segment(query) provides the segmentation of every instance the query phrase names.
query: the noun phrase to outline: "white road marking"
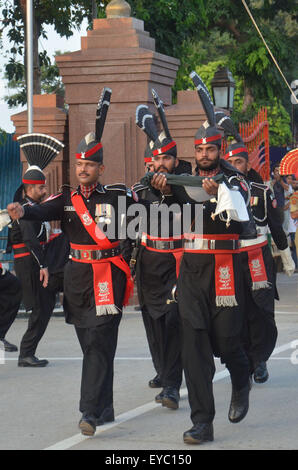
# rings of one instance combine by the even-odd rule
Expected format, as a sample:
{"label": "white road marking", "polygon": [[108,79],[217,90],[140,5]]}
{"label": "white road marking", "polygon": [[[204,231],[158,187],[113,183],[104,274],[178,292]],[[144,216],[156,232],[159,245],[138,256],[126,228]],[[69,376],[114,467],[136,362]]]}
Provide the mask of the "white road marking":
{"label": "white road marking", "polygon": [[[154,402],[150,402],[146,404],[138,407],[127,412],[123,413],[116,417],[114,422],[106,424],[97,428],[95,435],[96,436],[123,423],[135,418],[143,414],[153,410],[161,405]],[[67,450],[84,441],[91,438],[81,434],[77,434],[69,438],[61,441],[55,444],[44,449],[45,450]],[[273,356],[292,348],[292,341],[290,342],[275,348],[271,356]],[[215,374],[213,381],[214,383],[228,376],[229,374],[228,370],[225,369]],[[181,398],[187,396],[187,388],[180,389],[180,394]],[[148,359],[147,357],[142,359]]]}

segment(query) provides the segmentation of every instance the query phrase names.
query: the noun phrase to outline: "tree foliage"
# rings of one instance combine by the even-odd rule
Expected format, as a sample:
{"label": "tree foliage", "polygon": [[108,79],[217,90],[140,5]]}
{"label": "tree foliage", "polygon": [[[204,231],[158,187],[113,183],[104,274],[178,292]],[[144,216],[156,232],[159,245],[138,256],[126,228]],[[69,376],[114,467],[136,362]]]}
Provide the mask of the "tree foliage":
{"label": "tree foliage", "polygon": [[[84,18],[88,17],[91,21],[91,2],[88,0],[33,0],[34,19],[33,30],[33,37],[34,85],[34,93],[41,93],[41,81],[40,71],[42,66],[47,66],[49,59],[46,52],[40,52],[38,49],[38,42],[39,38],[43,38],[47,39],[46,26],[50,25],[54,26],[55,30],[60,36],[69,37],[73,34],[74,29],[79,29]],[[25,60],[26,14],[26,0],[0,0],[0,5],[2,16],[2,22],[1,33],[6,32],[10,45],[6,53],[9,57],[8,62],[5,68],[5,74],[8,80],[18,83],[24,79],[24,72],[26,67]],[[15,101],[13,105],[22,104],[26,92],[24,89],[20,96],[20,102]]]}
{"label": "tree foliage", "polygon": [[[132,16],[144,20],[145,28],[156,41],[156,51],[178,58],[181,63],[174,88],[174,95],[177,90],[186,89],[191,86],[188,76],[193,69],[200,71],[207,84],[213,76],[217,65],[227,65],[237,82],[234,115],[236,120],[248,120],[261,105],[266,105],[272,118],[271,132],[275,140],[286,145],[290,136],[289,115],[291,108],[288,90],[246,11],[241,0],[160,0],[127,0],[132,9]],[[289,83],[298,77],[297,42],[297,7],[296,0],[246,0],[254,18]],[[45,26],[51,24],[61,36],[70,37],[74,28],[79,28],[83,19],[87,16],[91,23],[92,2],[88,0],[33,0],[36,15],[35,33],[37,37],[46,37]],[[3,19],[2,28],[7,30],[11,45],[9,52],[10,56],[6,66],[6,74],[9,80],[21,84],[24,74],[24,64],[20,59],[24,54],[24,0],[0,0]],[[46,54],[40,54],[36,59],[41,68],[52,73]],[[103,18],[109,0],[97,0],[98,16]],[[48,82],[49,87],[53,78],[56,87],[56,77],[52,76]],[[276,120],[278,111],[281,121]]]}

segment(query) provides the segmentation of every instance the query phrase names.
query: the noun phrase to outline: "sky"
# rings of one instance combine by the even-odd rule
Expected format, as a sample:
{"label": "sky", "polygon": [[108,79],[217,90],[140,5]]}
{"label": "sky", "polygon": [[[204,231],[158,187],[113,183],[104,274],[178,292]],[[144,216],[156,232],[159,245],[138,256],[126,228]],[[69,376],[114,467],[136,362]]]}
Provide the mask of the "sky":
{"label": "sky", "polygon": [[[81,43],[80,38],[87,35],[86,34],[87,21],[82,27],[80,32],[74,32],[74,35],[70,39],[62,38],[56,34],[52,27],[48,27],[47,30],[48,40],[41,39],[38,46],[42,52],[45,48],[52,59],[55,55],[55,51],[75,51],[81,49]],[[6,88],[8,82],[3,78],[5,59],[1,53],[0,55],[0,127],[9,133],[13,133],[15,130],[13,123],[10,119],[10,116],[18,113],[27,108],[25,107],[21,107],[9,109],[4,100],[4,96],[9,94],[10,91]],[[7,49],[7,42],[6,38],[3,38],[3,50]]]}

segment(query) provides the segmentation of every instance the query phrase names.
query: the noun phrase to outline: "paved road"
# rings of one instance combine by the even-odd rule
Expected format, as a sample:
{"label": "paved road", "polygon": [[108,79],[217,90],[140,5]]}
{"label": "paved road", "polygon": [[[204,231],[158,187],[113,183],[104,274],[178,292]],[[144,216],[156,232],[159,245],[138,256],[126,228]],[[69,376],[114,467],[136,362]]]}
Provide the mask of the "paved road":
{"label": "paved road", "polygon": [[[77,427],[80,416],[78,409],[81,367],[81,352],[72,326],[66,325],[63,318],[53,317],[38,350],[38,357],[50,359],[49,367],[37,370],[17,368],[17,353],[6,353],[4,364],[0,365],[0,384],[1,390],[0,413],[0,449],[105,450],[110,458],[121,455],[121,451],[129,450],[133,456],[138,451],[149,450],[154,459],[157,451],[182,451],[250,449],[298,449],[297,431],[298,427],[298,298],[297,294],[298,274],[290,278],[279,273],[278,283],[281,300],[276,305],[276,316],[279,332],[277,346],[269,362],[270,379],[266,384],[254,385],[251,394],[249,413],[242,423],[230,424],[227,417],[231,388],[227,373],[218,360],[214,386],[217,413],[215,419],[215,441],[201,446],[186,446],[182,439],[183,432],[191,427],[186,389],[183,382],[182,397],[179,410],[175,411],[163,408],[154,402],[154,395],[160,391],[148,388],[147,383],[154,373],[147,345],[140,313],[127,309],[121,324],[115,366],[115,422],[98,428],[94,438],[82,437]],[[18,318],[10,330],[7,340],[18,344],[26,327],[26,319]]]}

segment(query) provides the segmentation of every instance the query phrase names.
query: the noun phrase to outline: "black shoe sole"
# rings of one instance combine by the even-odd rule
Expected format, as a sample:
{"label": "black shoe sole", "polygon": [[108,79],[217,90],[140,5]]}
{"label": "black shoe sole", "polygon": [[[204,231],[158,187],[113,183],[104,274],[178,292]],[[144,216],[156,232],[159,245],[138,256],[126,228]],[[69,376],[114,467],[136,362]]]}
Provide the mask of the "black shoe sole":
{"label": "black shoe sole", "polygon": [[88,436],[92,436],[95,434],[96,428],[94,428],[91,424],[86,421],[81,421],[79,424],[79,429],[80,429],[82,434]]}
{"label": "black shoe sole", "polygon": [[179,404],[173,400],[172,400],[169,398],[163,398],[161,402],[162,404],[162,406],[167,407],[167,408],[175,410],[179,408]]}
{"label": "black shoe sole", "polygon": [[148,384],[149,388],[162,388],[162,386],[160,382],[156,383],[151,381],[150,380]]}
{"label": "black shoe sole", "polygon": [[45,367],[49,364],[45,363],[47,364],[38,364],[34,365],[23,363],[18,363],[18,367],[25,367],[38,368]]}
{"label": "black shoe sole", "polygon": [[199,439],[196,439],[191,436],[187,436],[183,438],[185,444],[196,445],[202,444],[206,442],[211,442],[215,439],[212,437],[203,438]]}
{"label": "black shoe sole", "polygon": [[254,382],[257,383],[265,383],[269,378],[269,373],[266,377],[262,378],[255,378],[254,376]]}

